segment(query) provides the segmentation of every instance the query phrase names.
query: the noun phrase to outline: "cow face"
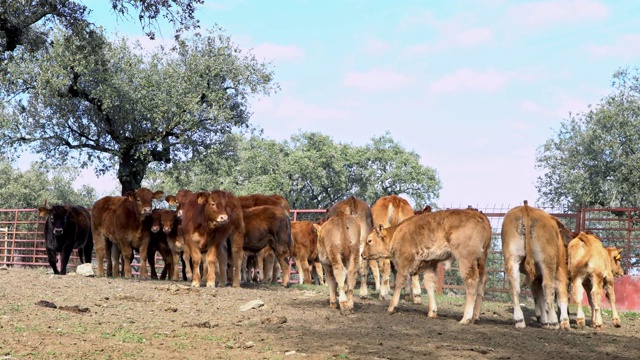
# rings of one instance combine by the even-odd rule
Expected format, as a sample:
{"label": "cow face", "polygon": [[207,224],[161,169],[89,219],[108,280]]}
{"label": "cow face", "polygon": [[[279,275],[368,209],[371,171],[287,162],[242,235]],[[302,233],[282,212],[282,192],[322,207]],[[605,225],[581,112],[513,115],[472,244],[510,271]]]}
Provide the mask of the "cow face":
{"label": "cow face", "polygon": [[373,260],[383,258],[391,258],[389,247],[389,238],[387,230],[381,224],[376,228],[368,235],[362,254],[363,259],[369,260]]}
{"label": "cow face", "polygon": [[158,233],[160,230],[162,225],[161,224],[161,211],[163,210],[157,209],[156,209],[152,211],[151,218],[151,226],[150,231],[153,233]]}
{"label": "cow face", "polygon": [[63,206],[55,205],[50,208],[43,207],[39,207],[38,210],[40,216],[47,217],[46,221],[48,221],[54,235],[62,235],[68,219],[69,213],[69,209]]}
{"label": "cow face", "polygon": [[131,201],[134,202],[139,214],[144,217],[152,214],[152,199],[161,199],[163,195],[162,191],[151,192],[151,190],[144,188],[140,188],[136,190],[128,192],[125,196]]}
{"label": "cow face", "polygon": [[160,210],[160,221],[162,229],[162,230],[165,234],[169,234],[173,230],[175,221],[176,221],[176,212],[170,210],[164,209],[165,210]]}
{"label": "cow face", "polygon": [[217,191],[211,192],[201,192],[196,194],[198,203],[204,205],[204,214],[206,221],[211,229],[217,226],[227,223],[229,219],[226,211],[226,207],[228,199],[224,193]]}
{"label": "cow face", "polygon": [[618,249],[614,247],[607,247],[606,249],[608,254],[611,265],[611,269],[614,277],[618,277],[624,275],[624,272],[621,265],[621,255],[622,249]]}
{"label": "cow face", "polygon": [[194,195],[192,191],[184,189],[180,189],[173,198],[173,204],[171,201],[167,200],[171,206],[176,206],[176,217],[179,219],[183,218],[182,217],[183,207],[185,203],[186,205],[188,198]]}

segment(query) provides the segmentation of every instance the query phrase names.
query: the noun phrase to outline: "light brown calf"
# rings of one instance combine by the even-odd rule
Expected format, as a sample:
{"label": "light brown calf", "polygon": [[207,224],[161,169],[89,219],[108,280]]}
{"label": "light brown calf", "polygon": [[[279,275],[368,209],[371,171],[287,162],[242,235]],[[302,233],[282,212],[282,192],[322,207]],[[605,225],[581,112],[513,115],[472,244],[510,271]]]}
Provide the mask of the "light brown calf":
{"label": "light brown calf", "polygon": [[580,328],[585,327],[585,315],[582,308],[583,291],[586,290],[592,317],[592,327],[597,328],[602,328],[603,324],[600,306],[603,288],[611,306],[614,327],[621,327],[621,322],[615,304],[614,277],[623,275],[621,264],[621,250],[614,247],[604,247],[599,239],[595,235],[582,232],[568,244],[568,264],[569,274],[572,281],[572,298],[578,303],[576,321]]}
{"label": "light brown calf", "polygon": [[[530,206],[525,201],[524,205],[513,208],[504,216],[501,234],[502,238],[502,249],[505,267],[505,273],[508,277],[511,295],[513,303],[515,326],[522,329],[526,326],[519,299],[520,293],[520,272],[526,273],[526,280],[530,285],[536,305],[536,314],[540,316],[540,321],[545,328],[569,330],[569,321],[567,309],[568,301],[568,284],[567,261],[564,238],[563,234],[567,232],[556,218],[541,210]],[[557,295],[560,312],[560,324],[555,310],[554,301]]]}
{"label": "light brown calf", "polygon": [[323,265],[329,288],[329,302],[331,308],[337,308],[336,295],[338,293],[338,301],[342,315],[354,312],[353,293],[357,279],[357,272],[361,233],[361,227],[356,216],[345,213],[338,213],[321,225],[316,224],[312,225],[318,230],[318,249],[320,261]]}
{"label": "light brown calf", "polygon": [[394,313],[399,301],[401,290],[408,277],[424,272],[424,284],[429,297],[428,316],[432,318],[437,317],[437,306],[435,300],[436,272],[438,262],[451,262],[454,258],[458,261],[461,276],[465,284],[466,300],[461,324],[473,323],[478,319],[487,278],[486,261],[491,244],[491,226],[486,216],[477,210],[466,209],[464,210],[444,210],[411,217],[392,228],[393,236],[384,238],[368,237],[362,257],[369,259],[392,258],[397,270],[394,295],[388,308],[388,313]]}
{"label": "light brown calf", "polygon": [[[384,196],[378,199],[371,208],[374,227],[378,229],[373,231],[379,231],[379,227],[386,228],[398,224],[404,220],[414,215],[414,211],[408,201],[396,195]],[[379,294],[380,299],[389,300],[390,286],[389,280],[390,280],[391,267],[389,259],[380,259],[379,264],[381,275],[380,293]],[[418,275],[412,277],[414,285],[420,292],[420,287]],[[421,297],[419,296],[413,298],[416,303],[421,303]]]}

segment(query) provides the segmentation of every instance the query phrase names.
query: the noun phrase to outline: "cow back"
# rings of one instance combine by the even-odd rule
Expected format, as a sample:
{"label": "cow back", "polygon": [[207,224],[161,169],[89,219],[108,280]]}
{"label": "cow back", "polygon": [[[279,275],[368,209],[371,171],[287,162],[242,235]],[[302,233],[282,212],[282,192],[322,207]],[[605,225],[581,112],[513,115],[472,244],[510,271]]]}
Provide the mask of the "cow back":
{"label": "cow back", "polygon": [[250,194],[252,195],[239,196],[237,197],[239,201],[242,208],[248,208],[267,205],[272,206],[281,206],[289,215],[290,207],[288,202],[283,196],[276,194],[269,195],[257,194]]}
{"label": "cow back", "polygon": [[291,231],[294,249],[293,254],[296,258],[304,254],[309,261],[315,261],[318,255],[317,248],[317,232],[313,225],[313,223],[308,221],[291,221]]}
{"label": "cow back", "polygon": [[242,209],[245,232],[244,250],[256,252],[262,250],[265,246],[273,241],[272,247],[276,250],[280,250],[289,252],[292,247],[291,230],[291,222],[288,214],[283,207],[279,205],[273,206],[265,205]]}
{"label": "cow back", "polygon": [[337,203],[327,211],[327,216],[329,219],[342,213],[343,214],[352,215],[356,217],[355,221],[360,225],[361,242],[364,243],[366,237],[371,231],[373,227],[373,219],[370,206],[365,201],[358,199],[353,196],[350,197]]}
{"label": "cow back", "polygon": [[336,257],[340,257],[342,262],[346,263],[349,258],[355,253],[359,252],[361,233],[361,223],[356,216],[347,213],[341,212],[329,218],[322,226],[318,236],[318,249],[320,261],[326,264],[334,262]]}
{"label": "cow back", "polygon": [[391,195],[389,196],[384,196],[377,200],[371,208],[371,210],[373,221],[373,225],[377,227],[377,226],[381,225],[386,228],[399,223],[405,219],[415,215],[412,208],[408,201],[397,195]]}

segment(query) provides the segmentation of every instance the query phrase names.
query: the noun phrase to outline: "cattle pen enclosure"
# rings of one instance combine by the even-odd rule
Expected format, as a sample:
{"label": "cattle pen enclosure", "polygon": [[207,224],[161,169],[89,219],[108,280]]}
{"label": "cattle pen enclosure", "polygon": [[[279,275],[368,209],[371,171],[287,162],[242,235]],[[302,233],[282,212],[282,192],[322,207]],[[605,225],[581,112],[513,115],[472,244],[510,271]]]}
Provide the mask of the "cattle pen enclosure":
{"label": "cattle pen enclosure", "polygon": [[[625,276],[616,280],[616,288],[617,302],[620,309],[640,311],[640,301],[637,293],[640,289],[640,208],[585,208],[573,213],[549,211],[573,231],[591,231],[602,239],[604,246],[615,246],[623,249],[622,262]],[[43,218],[38,217],[37,209],[0,209],[0,264],[12,267],[42,267],[49,268],[44,244],[43,227]],[[509,300],[507,283],[504,273],[500,234],[503,217],[510,208],[487,207],[479,209],[489,218],[492,228],[492,246],[487,263],[489,274],[486,291],[488,298]],[[441,266],[438,272],[437,290],[440,294],[444,291],[458,293],[464,290],[454,261],[452,268],[446,272]],[[291,210],[291,220],[301,220],[316,221],[325,216],[325,209]],[[75,250],[68,267],[72,270],[79,263]],[[292,267],[291,282],[298,282],[296,266]],[[163,263],[159,255],[156,264],[161,269]],[[603,306],[609,306],[604,301]]]}

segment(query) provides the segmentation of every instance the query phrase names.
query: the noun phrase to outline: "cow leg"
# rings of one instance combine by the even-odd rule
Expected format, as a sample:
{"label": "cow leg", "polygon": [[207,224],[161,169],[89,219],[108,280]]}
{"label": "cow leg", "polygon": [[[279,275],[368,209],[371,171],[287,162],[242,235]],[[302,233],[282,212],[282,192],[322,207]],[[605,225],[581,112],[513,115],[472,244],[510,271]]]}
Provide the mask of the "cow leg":
{"label": "cow leg", "polygon": [[120,250],[117,244],[110,243],[112,244],[109,246],[110,250],[111,261],[110,262],[111,266],[107,268],[107,273],[111,272],[113,277],[119,277],[121,276],[119,263],[120,261],[120,254],[121,256]]}
{"label": "cow leg", "polygon": [[[233,280],[232,287],[240,287],[240,271],[242,260],[242,256],[244,240],[244,231],[238,231],[234,231],[234,232],[231,244],[232,248],[232,259],[234,267],[233,268]],[[226,281],[226,277],[222,278]]]}
{"label": "cow leg", "polygon": [[368,296],[367,280],[368,276],[369,266],[369,261],[368,261],[361,258],[359,259],[360,269],[360,277],[361,275],[360,288],[359,292],[361,298],[367,298]]}
{"label": "cow leg", "polygon": [[347,270],[347,288],[346,292],[348,307],[352,311],[354,307],[353,293],[357,282],[357,268],[358,258],[353,255],[349,262]]}
{"label": "cow leg", "polygon": [[541,279],[537,278],[529,282],[532,294],[534,301],[534,310],[536,318],[537,323],[540,324],[547,323],[547,315],[544,309],[545,300],[542,286]]}
{"label": "cow leg", "polygon": [[379,265],[377,260],[370,260],[369,262],[369,266],[371,270],[372,274],[374,278],[375,290],[379,292],[381,284],[380,279],[380,272]]}
{"label": "cow leg", "polygon": [[327,282],[329,289],[329,304],[330,308],[335,309],[337,308],[337,302],[336,295],[337,285],[332,266],[330,265],[323,264],[324,271],[327,277]]}
{"label": "cow leg", "polygon": [[619,315],[615,303],[615,302],[614,279],[604,278],[604,289],[606,293],[607,298],[610,304],[612,312],[612,318],[614,327],[621,327],[621,323]]}
{"label": "cow leg", "polygon": [[465,285],[465,305],[463,318],[461,319],[460,324],[468,324],[473,322],[474,307],[476,303],[477,291],[480,280],[480,275],[477,262],[475,261],[470,262],[465,259],[458,260],[461,275]]}
{"label": "cow leg", "polygon": [[592,297],[592,284],[590,278],[585,278],[582,283],[585,293],[586,293],[589,306],[591,314],[591,320],[592,324],[595,323],[595,316],[594,305]]}
{"label": "cow leg", "polygon": [[558,319],[557,314],[555,308],[555,294],[556,296],[555,287],[555,281],[556,277],[555,268],[551,271],[543,269],[542,282],[543,293],[545,298],[544,307],[544,312],[547,316],[547,322],[543,322],[543,327],[550,329],[558,329],[559,327]]}
{"label": "cow leg", "polygon": [[59,274],[59,271],[57,265],[57,255],[55,250],[53,249],[48,248],[46,249],[48,261],[54,272],[54,274]]}
{"label": "cow leg", "polygon": [[66,275],[67,271],[66,271],[69,260],[71,255],[73,251],[73,243],[69,242],[64,246],[60,255],[61,259],[61,265],[60,274],[62,275]]}
{"label": "cow leg", "polygon": [[[259,251],[256,255],[256,265],[258,276],[258,282],[270,282],[271,278],[269,277],[272,275],[267,274],[265,264],[265,257],[263,253]],[[267,280],[268,275],[269,279]]]}
{"label": "cow leg", "polygon": [[[206,254],[206,262],[208,270],[207,269],[206,283],[206,287],[215,287],[216,274],[215,270],[217,265],[220,265],[218,259],[218,247],[214,246],[210,246]],[[226,283],[223,284],[222,281],[226,281],[226,276],[223,278],[221,273],[221,287],[225,287]]]}
{"label": "cow leg", "polygon": [[282,252],[282,253],[276,255],[278,262],[280,265],[282,273],[282,279],[281,284],[283,287],[287,287],[289,283],[290,272],[289,261],[288,257],[285,257],[286,253]]}
{"label": "cow leg", "polygon": [[476,294],[476,299],[474,307],[472,322],[478,322],[481,308],[484,297],[485,289],[488,276],[486,269],[486,263],[487,262],[483,261],[478,262],[478,266],[480,277],[479,281],[477,285]]}
{"label": "cow leg", "polygon": [[592,286],[591,295],[593,303],[593,307],[592,310],[594,318],[593,326],[595,329],[599,329],[603,328],[603,324],[601,310],[601,303],[603,284],[603,279],[595,274],[592,277]]}
{"label": "cow leg", "polygon": [[505,255],[505,272],[508,279],[513,306],[513,316],[516,328],[525,328],[526,326],[523,313],[520,304],[520,273],[519,268],[521,259],[515,259]]}
{"label": "cow leg", "polygon": [[[94,234],[95,246],[96,253],[97,269],[98,276],[103,277],[105,274],[104,263],[106,244],[105,240],[101,233],[96,232],[96,230],[92,228],[93,234]],[[112,276],[108,273],[107,271],[107,276]],[[107,262],[110,263],[110,261]]]}
{"label": "cow leg", "polygon": [[429,318],[437,318],[437,305],[435,297],[436,284],[437,274],[437,265],[433,266],[429,266],[424,272],[424,278],[423,280],[425,289],[426,289],[428,297],[428,302],[427,306],[428,310],[428,314],[427,314]]}
{"label": "cow leg", "polygon": [[[133,249],[127,245],[125,244],[121,250],[123,259],[124,269],[124,276],[128,278],[132,278],[132,274],[131,263],[133,259]],[[141,261],[141,275],[142,273],[143,264],[144,264],[144,268],[146,271],[146,253],[145,256],[144,262]],[[145,273],[145,277],[147,276]]]}
{"label": "cow leg", "polygon": [[348,300],[346,294],[345,288],[346,280],[346,270],[340,259],[332,259],[332,266],[336,284],[337,282],[338,297],[338,301],[340,306],[340,310],[343,315],[348,314],[352,312],[349,308]]}
{"label": "cow leg", "polygon": [[321,263],[317,261],[315,261],[314,264],[314,269],[317,276],[318,284],[319,285],[326,285],[326,283],[324,279],[324,273],[323,268]]}
{"label": "cow leg", "polygon": [[307,258],[305,258],[298,260],[297,258],[296,261],[301,269],[300,275],[300,283],[308,284],[312,284],[312,278],[311,273],[312,269],[310,264]]}
{"label": "cow leg", "polygon": [[380,262],[381,281],[380,292],[379,296],[380,300],[389,300],[390,284],[390,277],[391,269],[390,260],[386,259],[381,259]]}
{"label": "cow leg", "polygon": [[229,264],[227,244],[226,241],[222,243],[218,249],[217,263],[218,265],[218,285],[221,287],[225,287],[233,281],[233,279],[229,279],[229,273],[233,274],[233,269],[229,269]]}
{"label": "cow leg", "polygon": [[395,309],[398,305],[400,298],[401,292],[405,281],[407,281],[407,273],[404,267],[397,267],[398,269],[395,280],[395,288],[393,296],[391,300],[387,311],[391,314],[395,313]]}
{"label": "cow leg", "polygon": [[154,248],[149,247],[147,250],[149,267],[150,269],[150,278],[153,279],[157,280],[158,278],[156,267],[155,259],[156,249]]}
{"label": "cow leg", "polygon": [[582,329],[585,325],[585,315],[583,309],[582,302],[584,289],[582,284],[584,278],[576,276],[573,279],[571,287],[573,301],[575,301],[577,305],[576,321],[578,328]]}
{"label": "cow leg", "polygon": [[556,272],[555,290],[557,298],[557,302],[560,309],[560,328],[564,330],[570,330],[570,326],[568,312],[568,276],[566,268],[559,267]]}
{"label": "cow leg", "polygon": [[421,292],[421,288],[419,280],[419,274],[416,274],[411,276],[410,280],[411,294],[411,300],[414,304],[418,304],[416,305],[422,304]]}
{"label": "cow leg", "polygon": [[[149,278],[149,275],[147,267],[148,259],[148,248],[149,244],[148,241],[143,241],[139,249],[140,267],[140,272],[139,274],[140,278],[145,279]],[[155,256],[155,253],[152,255]],[[156,273],[156,277],[157,279],[157,275]],[[155,261],[154,264],[155,266]]]}
{"label": "cow leg", "polygon": [[277,283],[278,276],[280,275],[281,271],[281,269],[278,261],[275,260],[275,255],[273,255],[273,259],[272,276],[272,283],[275,284]]}
{"label": "cow leg", "polygon": [[243,255],[241,269],[241,282],[249,282],[250,278],[249,271],[250,273],[250,269],[247,268],[248,264],[248,253],[245,251],[243,251]]}
{"label": "cow leg", "polygon": [[268,254],[263,254],[262,260],[261,260],[263,276],[265,284],[266,283],[270,283],[275,281],[276,277],[273,270],[275,265],[275,258],[271,256]]}
{"label": "cow leg", "polygon": [[[179,252],[172,249],[171,255],[173,260],[173,266],[171,270],[170,280],[179,280],[178,262],[180,257],[180,256]],[[185,269],[184,270],[185,267],[183,263],[183,265],[183,272]]]}

